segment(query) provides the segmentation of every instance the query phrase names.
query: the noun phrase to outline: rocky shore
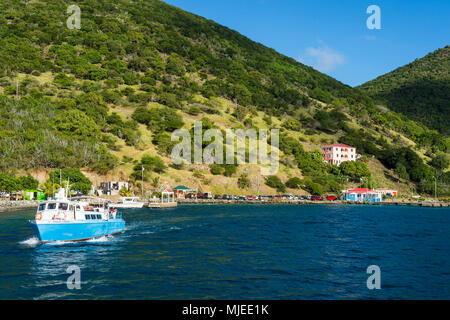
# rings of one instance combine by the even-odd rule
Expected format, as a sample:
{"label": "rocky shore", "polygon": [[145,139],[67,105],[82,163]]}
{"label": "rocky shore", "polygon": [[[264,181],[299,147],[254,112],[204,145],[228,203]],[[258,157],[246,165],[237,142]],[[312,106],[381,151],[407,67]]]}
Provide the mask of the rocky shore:
{"label": "rocky shore", "polygon": [[39,201],[25,200],[12,201],[6,200],[0,200],[0,212],[3,211],[12,209],[29,208],[36,208],[39,203]]}

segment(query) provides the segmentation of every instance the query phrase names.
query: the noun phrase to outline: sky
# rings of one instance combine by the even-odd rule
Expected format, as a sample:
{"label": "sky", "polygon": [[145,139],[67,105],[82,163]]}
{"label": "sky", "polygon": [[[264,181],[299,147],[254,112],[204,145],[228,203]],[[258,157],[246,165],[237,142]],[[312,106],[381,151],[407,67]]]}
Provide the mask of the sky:
{"label": "sky", "polygon": [[[359,0],[224,0],[163,0],[167,3],[214,21],[238,32],[251,39],[297,60],[333,77],[346,84],[356,86],[382,75],[438,49],[450,44],[450,1],[446,0],[375,0],[371,1]],[[366,10],[372,5],[377,5],[380,11],[380,29],[369,29],[367,25],[368,18],[371,26],[378,21],[370,18],[375,12]]]}

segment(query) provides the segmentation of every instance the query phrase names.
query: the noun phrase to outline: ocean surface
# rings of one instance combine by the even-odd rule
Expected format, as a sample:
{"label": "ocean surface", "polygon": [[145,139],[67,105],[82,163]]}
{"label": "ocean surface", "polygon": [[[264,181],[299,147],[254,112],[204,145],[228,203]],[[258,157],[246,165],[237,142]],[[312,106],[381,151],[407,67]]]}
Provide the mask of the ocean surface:
{"label": "ocean surface", "polygon": [[[123,210],[128,230],[122,235],[78,243],[54,243],[41,245],[34,236],[28,221],[34,217],[35,209],[0,212],[0,299],[450,299],[450,209],[410,207],[339,205],[182,205],[175,209],[159,210],[142,209]],[[366,282],[369,276],[366,268],[371,265],[378,265],[381,271],[381,290],[368,290]],[[81,290],[67,288],[67,267],[76,265],[80,268]]]}

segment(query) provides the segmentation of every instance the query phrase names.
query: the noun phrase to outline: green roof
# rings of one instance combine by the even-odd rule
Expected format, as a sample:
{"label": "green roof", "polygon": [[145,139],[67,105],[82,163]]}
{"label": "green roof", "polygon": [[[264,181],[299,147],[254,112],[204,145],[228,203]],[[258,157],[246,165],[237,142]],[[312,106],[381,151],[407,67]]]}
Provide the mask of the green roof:
{"label": "green roof", "polygon": [[173,190],[191,190],[191,189],[183,185],[179,185],[181,186],[178,186],[172,189]]}

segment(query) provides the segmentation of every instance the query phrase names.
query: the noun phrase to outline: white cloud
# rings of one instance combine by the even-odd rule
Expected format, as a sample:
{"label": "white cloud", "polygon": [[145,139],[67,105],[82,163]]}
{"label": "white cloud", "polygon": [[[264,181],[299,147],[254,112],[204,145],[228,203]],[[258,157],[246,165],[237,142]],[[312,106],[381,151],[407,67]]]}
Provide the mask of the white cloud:
{"label": "white cloud", "polygon": [[299,62],[304,64],[309,65],[318,70],[322,72],[329,72],[333,70],[337,67],[346,63],[345,57],[337,52],[326,46],[321,46],[316,48],[312,47],[307,48],[304,55],[299,58]]}

